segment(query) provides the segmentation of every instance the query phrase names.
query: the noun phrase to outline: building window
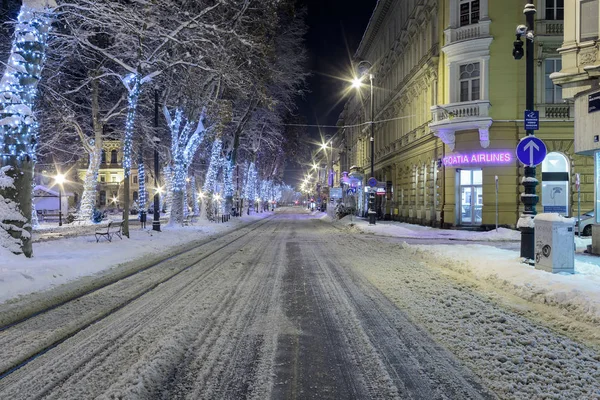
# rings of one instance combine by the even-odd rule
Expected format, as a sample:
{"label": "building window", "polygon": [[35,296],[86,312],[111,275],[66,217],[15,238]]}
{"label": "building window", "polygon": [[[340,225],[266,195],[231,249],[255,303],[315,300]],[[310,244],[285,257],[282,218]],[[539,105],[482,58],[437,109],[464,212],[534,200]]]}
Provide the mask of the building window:
{"label": "building window", "polygon": [[106,204],[106,191],[100,191],[99,196],[99,202],[100,206],[105,206]]}
{"label": "building window", "polygon": [[133,193],[133,201],[136,202],[138,201],[138,193],[139,192],[135,191]]}
{"label": "building window", "polygon": [[134,176],[133,177],[133,183],[136,184],[138,183],[138,176],[136,175]]}
{"label": "building window", "polygon": [[480,62],[472,63],[459,66],[460,98],[461,102],[480,100]]}
{"label": "building window", "polygon": [[116,175],[112,175],[111,177],[111,181],[112,183],[116,183],[117,181],[117,177]]}
{"label": "building window", "polygon": [[100,182],[105,182],[106,180],[105,175],[101,174],[100,177]]}
{"label": "building window", "polygon": [[480,0],[460,0],[460,27],[464,26],[479,23],[480,4]]}
{"label": "building window", "polygon": [[598,38],[598,27],[599,17],[598,0],[580,0],[580,42],[594,40]]}
{"label": "building window", "polygon": [[117,150],[112,150],[111,153],[111,163],[116,163],[114,164],[118,163],[117,158]]}
{"label": "building window", "polygon": [[546,59],[545,62],[545,103],[562,103],[562,88],[559,86],[554,84],[550,77],[552,73],[561,71],[562,65],[561,59]]}
{"label": "building window", "polygon": [[546,0],[545,15],[545,20],[564,20],[564,0]]}
{"label": "building window", "polygon": [[106,162],[106,154],[105,150],[102,150],[101,153],[101,163],[105,164]]}

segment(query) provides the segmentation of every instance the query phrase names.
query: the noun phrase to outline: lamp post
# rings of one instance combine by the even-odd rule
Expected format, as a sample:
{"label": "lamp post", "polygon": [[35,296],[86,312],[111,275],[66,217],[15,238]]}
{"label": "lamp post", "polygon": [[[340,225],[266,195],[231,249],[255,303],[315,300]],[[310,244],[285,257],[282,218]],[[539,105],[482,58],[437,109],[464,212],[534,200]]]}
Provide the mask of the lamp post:
{"label": "lamp post", "polygon": [[65,177],[63,174],[59,173],[54,178],[54,179],[57,185],[58,183],[59,189],[59,197],[58,195],[59,203],[59,226],[62,226],[62,187],[65,181]]}
{"label": "lamp post", "polygon": [[[524,211],[517,225],[521,231],[521,246],[520,253],[521,257],[531,260],[535,258],[535,241],[534,230],[532,220],[536,213],[536,205],[538,202],[538,197],[535,189],[538,183],[536,179],[536,166],[526,165],[524,168],[524,178],[522,184],[526,192],[521,195],[521,200],[524,205]],[[527,26],[523,25],[519,25],[516,30],[516,41],[514,42],[513,57],[517,60],[521,59],[523,55],[523,44],[520,37],[525,36],[526,47],[525,51],[526,61],[526,110],[530,112],[534,110],[534,29],[534,17],[536,10],[534,4],[526,4],[523,13],[525,14]],[[526,132],[527,136],[534,135],[534,131],[529,129]]]}
{"label": "lamp post", "polygon": [[152,225],[152,229],[159,232],[161,231],[160,224],[160,195],[158,179],[159,171],[159,161],[158,146],[160,142],[159,138],[155,136],[153,140],[155,146],[154,151],[154,185],[157,190],[155,190],[154,199],[154,213]]}
{"label": "lamp post", "polygon": [[[374,112],[373,83],[374,75],[370,72],[374,66],[370,62],[363,60],[358,63],[357,67],[360,76],[353,80],[353,86],[356,88],[360,88],[364,76],[368,73],[370,84],[370,144],[371,148],[370,149],[371,160],[370,161],[371,177],[374,178]],[[369,201],[368,205],[369,225],[376,225],[375,198],[375,191],[371,188],[369,192]]]}
{"label": "lamp post", "polygon": [[[160,226],[160,194],[158,189],[154,193],[154,213],[152,225],[152,229],[159,232],[161,231]],[[160,143],[160,138],[154,135],[153,139],[154,147],[154,188],[159,188],[158,178],[159,176],[159,161],[158,146]],[[154,127],[158,129],[159,121],[159,92],[156,87],[154,90]]]}

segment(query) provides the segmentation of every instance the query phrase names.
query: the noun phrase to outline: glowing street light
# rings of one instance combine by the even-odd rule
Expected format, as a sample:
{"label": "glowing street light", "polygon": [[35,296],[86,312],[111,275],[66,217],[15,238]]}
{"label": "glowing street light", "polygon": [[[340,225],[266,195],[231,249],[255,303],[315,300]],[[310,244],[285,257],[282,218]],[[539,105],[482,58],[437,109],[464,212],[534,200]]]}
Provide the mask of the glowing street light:
{"label": "glowing street light", "polygon": [[355,77],[352,81],[352,87],[356,89],[360,88],[362,85],[362,77]]}

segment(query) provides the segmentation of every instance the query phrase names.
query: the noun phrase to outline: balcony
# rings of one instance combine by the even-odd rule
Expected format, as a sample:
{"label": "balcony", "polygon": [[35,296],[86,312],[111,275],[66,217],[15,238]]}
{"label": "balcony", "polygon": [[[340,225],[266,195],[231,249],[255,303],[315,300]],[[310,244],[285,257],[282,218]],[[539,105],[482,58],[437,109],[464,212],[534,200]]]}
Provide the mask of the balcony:
{"label": "balcony", "polygon": [[549,119],[568,120],[573,120],[574,116],[574,105],[566,103],[557,103],[555,104],[537,104],[536,108],[539,112],[541,118]]}
{"label": "balcony", "polygon": [[564,25],[563,20],[538,20],[535,25],[536,35],[553,36],[563,36],[564,32]]}
{"label": "balcony", "polygon": [[490,36],[490,20],[483,20],[475,24],[467,25],[462,27],[454,28],[449,28],[444,31],[445,37],[445,45],[447,46],[452,44],[456,42],[481,38],[485,38]]}
{"label": "balcony", "polygon": [[488,115],[491,105],[488,100],[478,100],[476,101],[464,102],[432,106],[432,121],[428,127],[453,151],[455,143],[455,132],[467,130],[479,130],[480,143],[483,148],[489,147],[489,128],[492,123],[492,118]]}

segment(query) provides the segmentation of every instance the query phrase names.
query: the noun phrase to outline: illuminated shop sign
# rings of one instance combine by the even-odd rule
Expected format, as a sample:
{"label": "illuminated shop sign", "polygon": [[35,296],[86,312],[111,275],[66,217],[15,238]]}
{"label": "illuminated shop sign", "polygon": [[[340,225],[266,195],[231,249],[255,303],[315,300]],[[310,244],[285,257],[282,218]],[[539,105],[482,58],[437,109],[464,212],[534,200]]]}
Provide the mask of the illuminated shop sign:
{"label": "illuminated shop sign", "polygon": [[498,152],[482,152],[470,154],[457,154],[449,155],[443,158],[443,164],[447,167],[489,164],[506,164],[513,161],[513,154],[507,151],[500,151]]}

